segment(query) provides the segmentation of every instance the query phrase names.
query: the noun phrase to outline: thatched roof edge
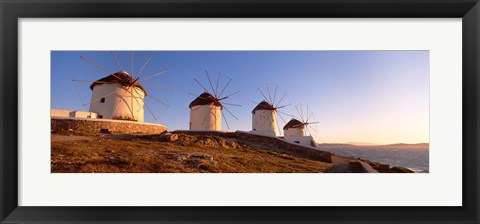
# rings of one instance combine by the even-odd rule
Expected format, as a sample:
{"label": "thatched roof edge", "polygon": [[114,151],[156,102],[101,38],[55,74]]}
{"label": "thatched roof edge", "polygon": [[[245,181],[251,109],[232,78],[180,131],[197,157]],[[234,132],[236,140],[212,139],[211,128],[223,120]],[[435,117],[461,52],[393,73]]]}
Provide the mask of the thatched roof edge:
{"label": "thatched roof edge", "polygon": [[291,128],[304,128],[304,123],[303,123],[300,121],[296,119],[293,118],[283,127],[283,131],[284,130]]}
{"label": "thatched roof edge", "polygon": [[115,73],[97,80],[90,85],[90,89],[93,90],[95,86],[97,86],[105,84],[118,83],[122,85],[123,86],[128,86],[132,84],[130,83],[134,83],[132,86],[136,87],[142,90],[145,94],[145,96],[147,96],[147,92],[144,88],[143,86],[142,86],[131,77],[127,72],[123,71],[120,71]]}
{"label": "thatched roof edge", "polygon": [[206,105],[213,104],[221,109],[223,109],[223,105],[211,94],[207,92],[205,92],[203,93],[195,99],[189,104],[189,108],[191,108],[194,106]]}

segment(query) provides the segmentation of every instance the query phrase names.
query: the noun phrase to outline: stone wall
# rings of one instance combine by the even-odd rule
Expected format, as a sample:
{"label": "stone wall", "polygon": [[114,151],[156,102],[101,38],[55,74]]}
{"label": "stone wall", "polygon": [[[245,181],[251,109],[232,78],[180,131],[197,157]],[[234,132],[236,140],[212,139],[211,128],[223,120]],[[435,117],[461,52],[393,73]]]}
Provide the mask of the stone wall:
{"label": "stone wall", "polygon": [[51,132],[63,132],[68,131],[86,134],[108,133],[141,134],[159,134],[167,130],[165,126],[158,124],[142,123],[130,121],[113,120],[103,119],[85,119],[77,118],[55,117],[51,117]]}

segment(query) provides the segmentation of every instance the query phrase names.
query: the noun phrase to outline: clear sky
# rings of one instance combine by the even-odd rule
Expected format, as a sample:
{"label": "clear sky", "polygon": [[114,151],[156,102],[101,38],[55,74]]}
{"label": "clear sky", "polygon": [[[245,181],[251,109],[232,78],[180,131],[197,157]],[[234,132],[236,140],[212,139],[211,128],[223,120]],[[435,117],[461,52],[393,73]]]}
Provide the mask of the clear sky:
{"label": "clear sky", "polygon": [[[133,55],[133,68],[135,75],[149,56],[154,56],[140,75],[141,79],[161,71],[168,71],[164,74],[141,82],[149,94],[165,102],[169,108],[148,97],[146,103],[153,111],[158,120],[153,119],[151,114],[145,109],[145,122],[165,124],[169,130],[189,129],[189,104],[195,97],[188,93],[200,94],[204,91],[193,79],[197,79],[206,87],[210,87],[204,71],[208,70],[215,88],[218,74],[221,73],[219,88],[224,87],[230,78],[233,79],[222,95],[241,91],[224,102],[242,105],[239,107],[224,105],[239,119],[237,120],[224,111],[231,130],[251,130],[252,109],[257,105],[251,101],[259,102],[264,98],[257,89],[258,87],[267,95],[267,83],[273,98],[275,87],[278,85],[276,102],[286,91],[286,95],[281,104],[292,104],[279,110],[288,114],[297,114],[294,106],[307,105],[316,118],[310,120],[319,122],[312,134],[318,143],[344,143],[353,142],[382,144],[399,143],[414,143],[429,142],[429,51],[135,51]],[[87,106],[81,106],[90,101],[91,93],[88,82],[73,82],[72,79],[87,80],[97,80],[109,74],[81,59],[82,56],[102,66],[112,73],[120,70],[109,51],[53,51],[51,55],[51,108],[89,111]],[[124,69],[131,74],[131,51],[116,51],[115,55]],[[147,85],[167,86],[172,89],[153,88]],[[278,119],[282,128],[284,124],[282,120]],[[291,118],[283,115],[287,122]],[[228,129],[223,121],[223,129]]]}

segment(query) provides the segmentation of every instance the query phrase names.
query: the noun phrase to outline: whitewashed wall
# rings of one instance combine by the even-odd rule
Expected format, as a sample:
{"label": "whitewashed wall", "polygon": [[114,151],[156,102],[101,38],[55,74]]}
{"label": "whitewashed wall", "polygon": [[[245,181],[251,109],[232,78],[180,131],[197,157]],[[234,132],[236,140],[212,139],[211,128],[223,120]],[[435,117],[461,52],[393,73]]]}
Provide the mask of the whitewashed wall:
{"label": "whitewashed wall", "polygon": [[254,114],[252,114],[252,133],[263,135],[272,136],[274,137],[278,135],[279,132],[278,129],[276,117],[276,111],[272,110],[256,110]]}
{"label": "whitewashed wall", "polygon": [[202,131],[211,130],[221,130],[221,118],[222,120],[221,112],[222,114],[221,108],[211,104],[209,105],[201,105],[193,106],[190,110],[190,130],[198,130]]}
{"label": "whitewashed wall", "polygon": [[77,118],[96,118],[97,116],[97,114],[93,112],[81,111],[71,111],[70,113],[70,117]]}
{"label": "whitewashed wall", "polygon": [[[291,143],[296,144],[303,145],[301,146],[316,146],[316,144],[312,136],[284,136],[284,140]],[[312,145],[312,140],[315,143]]]}
{"label": "whitewashed wall", "polygon": [[[93,90],[92,95],[89,111],[94,112],[106,119],[110,119],[114,117],[128,117],[138,121],[139,122],[144,122],[144,100],[145,94],[140,88],[136,87],[130,87],[128,91],[122,87],[119,83],[114,83],[110,84],[104,84],[95,86]],[[100,99],[105,96],[105,102],[100,104]]]}
{"label": "whitewashed wall", "polygon": [[71,110],[67,110],[55,109],[51,109],[50,116],[55,117],[69,117],[70,115]]}
{"label": "whitewashed wall", "polygon": [[289,128],[285,130],[284,131],[284,135],[285,137],[290,136],[303,136],[305,135],[305,131],[304,128]]}
{"label": "whitewashed wall", "polygon": [[50,116],[53,117],[62,117],[81,118],[96,118],[97,114],[93,112],[82,111],[70,110],[52,109],[51,110]]}

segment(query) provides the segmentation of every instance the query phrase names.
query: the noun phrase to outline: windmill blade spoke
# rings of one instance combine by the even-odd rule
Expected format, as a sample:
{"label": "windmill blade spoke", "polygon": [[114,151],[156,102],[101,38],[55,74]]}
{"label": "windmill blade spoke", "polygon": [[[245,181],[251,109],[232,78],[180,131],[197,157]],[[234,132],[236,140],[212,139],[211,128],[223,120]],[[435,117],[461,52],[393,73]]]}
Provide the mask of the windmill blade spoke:
{"label": "windmill blade spoke", "polygon": [[201,96],[198,96],[194,94],[189,92],[189,94],[196,97],[197,98],[203,99],[206,100],[210,100],[206,98]]}
{"label": "windmill blade spoke", "polygon": [[[282,134],[281,129],[279,123],[280,122],[275,122],[277,123],[277,127],[279,135],[281,136]],[[283,118],[282,117],[282,119],[283,119]]]}
{"label": "windmill blade spoke", "polygon": [[217,125],[216,127],[217,121],[217,111],[216,107],[212,107],[214,108],[214,129],[217,130]]}
{"label": "windmill blade spoke", "polygon": [[270,101],[269,101],[272,105],[273,103],[270,91],[269,90],[269,86],[267,82],[267,90],[269,97]]}
{"label": "windmill blade spoke", "polygon": [[193,95],[191,96],[200,97],[198,96],[197,95],[190,92],[187,94]]}
{"label": "windmill blade spoke", "polygon": [[157,73],[156,73],[145,78],[137,82],[139,83],[154,77],[165,73],[168,71],[162,71]]}
{"label": "windmill blade spoke", "polygon": [[[220,79],[220,74],[219,72],[218,76],[215,90],[216,94],[218,93],[218,87]],[[218,95],[217,97],[219,97]]]}
{"label": "windmill blade spoke", "polygon": [[[276,111],[280,113],[277,113],[284,123],[285,125],[287,123],[283,117],[281,115],[282,112]],[[288,114],[287,113],[287,115],[288,115]],[[278,123],[278,122],[277,121],[277,123]]]}
{"label": "windmill blade spoke", "polygon": [[153,88],[164,89],[173,90],[173,88],[169,86],[159,86],[148,84],[142,84],[142,86],[147,86]]}
{"label": "windmill blade spoke", "polygon": [[318,121],[315,117],[314,113],[313,115],[312,113],[312,120],[314,121]]}
{"label": "windmill blade spoke", "polygon": [[313,115],[313,112],[311,112],[307,119],[307,123]]}
{"label": "windmill blade spoke", "polygon": [[236,91],[238,92],[235,92],[231,94],[226,96],[219,99],[218,98],[219,101],[222,100],[226,99],[234,95],[239,93],[241,91]]}
{"label": "windmill blade spoke", "polygon": [[294,116],[292,117],[300,121],[302,119],[300,117]]}
{"label": "windmill blade spoke", "polygon": [[[80,56],[80,58],[93,65],[107,73],[107,74],[112,75],[114,74],[112,73],[103,67],[94,62],[89,60],[90,59],[87,59],[82,56]],[[121,79],[118,76],[114,75],[117,79]]]}
{"label": "windmill blade spoke", "polygon": [[211,111],[210,113],[207,113],[201,124],[202,126],[204,124],[208,116],[210,116],[211,113],[212,115]]}
{"label": "windmill blade spoke", "polygon": [[309,124],[318,124],[320,122],[309,122],[311,123],[306,123]]}
{"label": "windmill blade spoke", "polygon": [[[297,106],[295,106],[295,108],[300,117],[301,117],[301,115],[299,111]],[[302,119],[301,119],[302,121],[304,120]]]}
{"label": "windmill blade spoke", "polygon": [[[125,103],[129,111],[131,112],[132,118],[134,117],[133,110],[133,108],[129,105],[128,104],[125,99],[125,94],[127,93],[126,91],[122,94],[121,98]],[[115,113],[117,110],[120,104],[117,104],[115,108],[114,109],[112,114],[116,114]]]}
{"label": "windmill blade spoke", "polygon": [[286,95],[286,94],[285,92],[277,104],[277,106],[280,105],[280,104]]}
{"label": "windmill blade spoke", "polygon": [[308,111],[309,109],[307,104],[307,120],[305,122],[309,123],[308,122],[308,118],[310,117]]}
{"label": "windmill blade spoke", "polygon": [[302,104],[300,105],[301,115],[300,113],[302,120],[302,122],[305,122],[303,114],[303,105]]}
{"label": "windmill blade spoke", "polygon": [[[140,94],[137,90],[137,89],[132,87],[132,88],[137,94],[137,96],[134,96],[133,91],[131,91],[132,93],[131,92],[131,97],[135,98],[136,101],[139,106],[139,109],[138,107],[137,112],[141,110],[140,109],[144,106],[143,105],[145,105],[145,99],[142,99],[143,101],[143,103],[141,106],[140,103],[137,99],[141,99],[142,98],[140,97],[136,97],[140,95]],[[132,113],[132,117],[134,117],[133,115]],[[133,106],[132,109],[133,111]],[[132,103],[133,105],[133,102]]]}
{"label": "windmill blade spoke", "polygon": [[230,127],[224,114],[223,110],[222,109],[221,113],[224,120],[226,124],[228,129],[230,129]]}
{"label": "windmill blade spoke", "polygon": [[111,51],[111,54],[117,65],[120,69],[121,71],[125,70],[123,68],[117,59],[113,51]]}
{"label": "windmill blade spoke", "polygon": [[93,82],[99,83],[110,84],[111,82],[98,81],[86,80],[80,80],[72,79],[72,81],[77,82],[88,82],[95,83]]}
{"label": "windmill blade spoke", "polygon": [[269,102],[269,100],[267,98],[260,89],[261,88],[257,88],[266,101]]}
{"label": "windmill blade spoke", "polygon": [[211,88],[215,96],[216,99],[217,97],[217,95],[213,86],[209,75],[207,70],[205,70],[206,75]]}
{"label": "windmill blade spoke", "polygon": [[135,52],[131,51],[131,73],[133,76],[134,72],[134,53]]}
{"label": "windmill blade spoke", "polygon": [[272,105],[272,107],[275,103],[275,100],[277,91],[278,85],[276,85],[273,98]]}
{"label": "windmill blade spoke", "polygon": [[139,77],[140,74],[144,69],[148,63],[149,63],[153,56],[150,56],[144,63],[139,71],[135,77],[135,78]]}
{"label": "windmill blade spoke", "polygon": [[232,80],[231,77],[230,79],[224,87],[218,96],[218,98],[220,98],[222,94]]}
{"label": "windmill blade spoke", "polygon": [[296,117],[294,115],[285,113],[286,112],[279,111],[277,110],[278,113],[283,114],[290,117]]}
{"label": "windmill blade spoke", "polygon": [[292,114],[287,114],[283,112],[280,111],[276,111],[283,114],[289,116],[298,120],[302,120],[300,118]]}
{"label": "windmill blade spoke", "polygon": [[[135,100],[139,106],[139,108],[144,105],[146,105],[145,102],[142,104],[141,105],[137,98],[140,98],[138,97],[137,97],[139,94],[140,96],[139,92],[136,90],[137,89],[132,87],[133,90],[137,93],[137,96],[134,95],[133,93],[134,92],[130,90],[128,86],[127,88],[124,88],[126,91],[130,93],[132,98],[135,99]],[[133,108],[132,109],[133,111]]]}
{"label": "windmill blade spoke", "polygon": [[162,104],[167,107],[169,107],[169,105],[154,97],[150,95],[146,95],[149,97]]}
{"label": "windmill blade spoke", "polygon": [[96,99],[82,105],[85,106],[91,104],[101,99],[102,98],[109,96],[115,93],[117,91],[115,90],[107,94],[97,98],[98,99]]}
{"label": "windmill blade spoke", "polygon": [[154,118],[157,122],[157,118],[156,117],[150,108],[147,104],[144,104],[145,106]]}
{"label": "windmill blade spoke", "polygon": [[77,93],[80,98],[80,100],[79,98],[80,102],[85,102],[85,101],[82,95],[81,95],[77,85],[74,85],[75,89]]}
{"label": "windmill blade spoke", "polygon": [[236,119],[238,120],[238,118],[234,115],[233,114],[229,109],[228,111],[228,107],[227,109],[224,105],[223,108],[227,110],[228,113]]}
{"label": "windmill blade spoke", "polygon": [[281,106],[275,108],[277,109],[281,109],[291,105],[292,104],[288,104]]}
{"label": "windmill blade spoke", "polygon": [[[141,95],[138,91],[137,89],[132,87],[132,88],[137,94],[137,96],[134,96],[133,93],[133,91],[131,97],[135,98],[136,99],[142,99],[141,97],[137,97]],[[139,105],[139,109],[138,107],[137,112],[140,111],[140,110],[142,106],[146,104],[145,101],[145,99],[143,99],[143,104],[141,107],[139,102],[137,101],[139,100],[136,100],[138,105]],[[133,108],[132,109],[133,111]]]}
{"label": "windmill blade spoke", "polygon": [[222,104],[227,104],[228,105],[241,107],[241,105],[237,104],[228,103],[226,102],[222,102]]}
{"label": "windmill blade spoke", "polygon": [[312,135],[308,127],[308,125],[306,129],[306,130],[311,137]]}
{"label": "windmill blade spoke", "polygon": [[307,125],[307,130],[309,128],[315,132],[316,133],[318,133],[316,130],[308,126]]}
{"label": "windmill blade spoke", "polygon": [[195,77],[194,79],[196,82],[198,84],[203,88],[205,92],[208,92],[207,88],[205,88]]}

